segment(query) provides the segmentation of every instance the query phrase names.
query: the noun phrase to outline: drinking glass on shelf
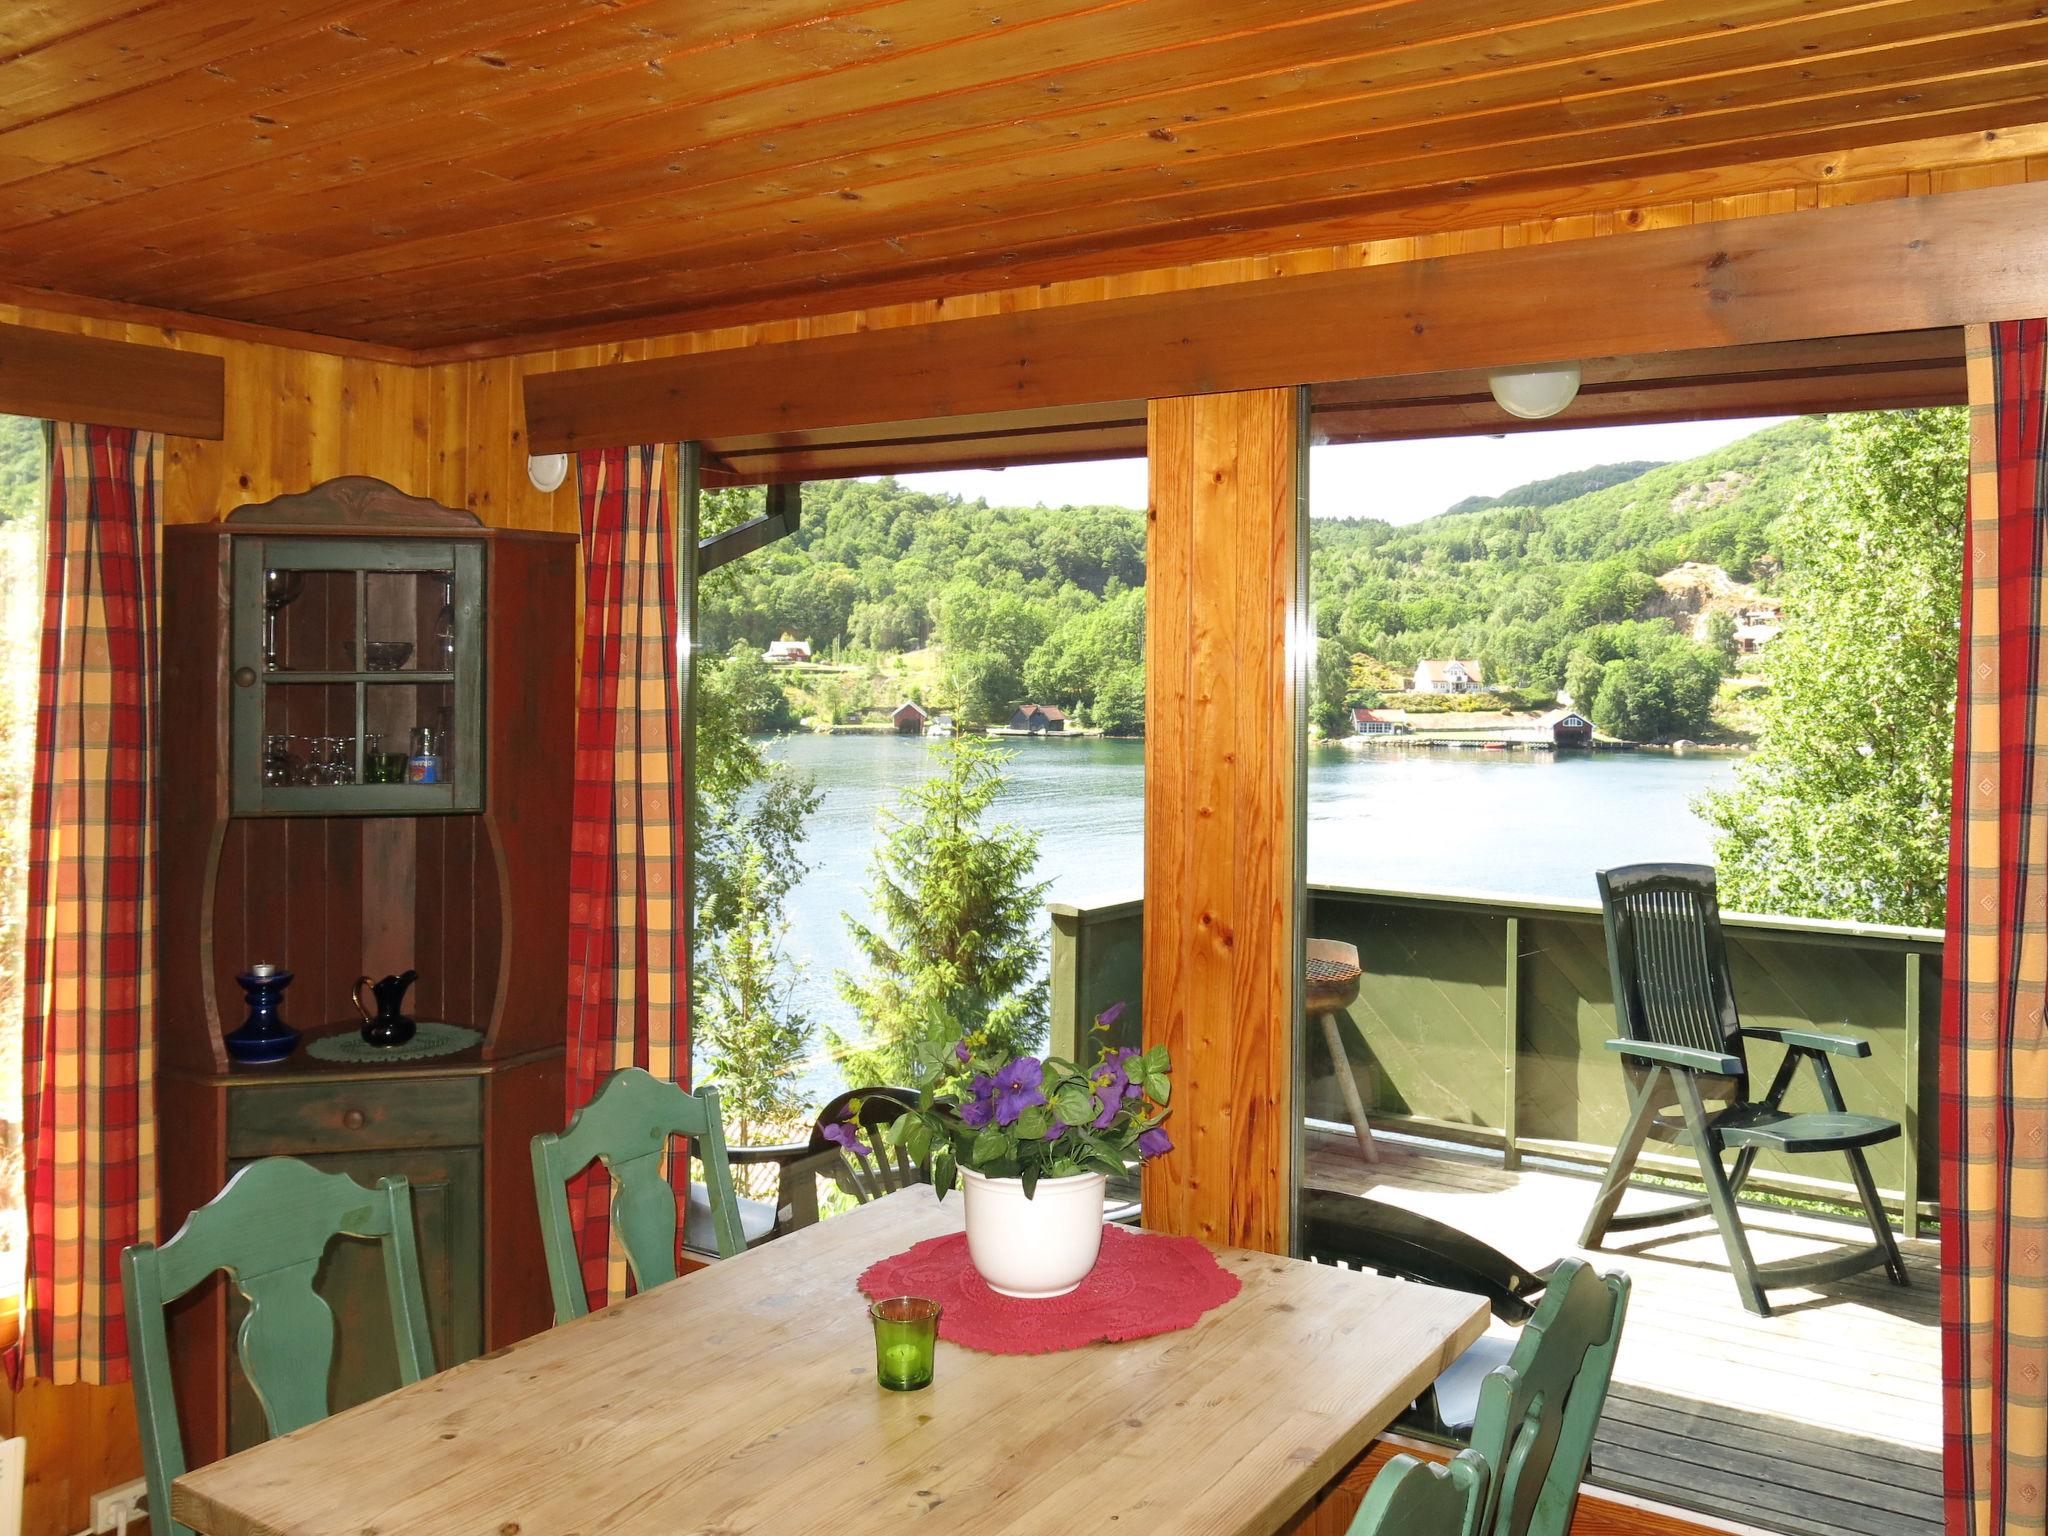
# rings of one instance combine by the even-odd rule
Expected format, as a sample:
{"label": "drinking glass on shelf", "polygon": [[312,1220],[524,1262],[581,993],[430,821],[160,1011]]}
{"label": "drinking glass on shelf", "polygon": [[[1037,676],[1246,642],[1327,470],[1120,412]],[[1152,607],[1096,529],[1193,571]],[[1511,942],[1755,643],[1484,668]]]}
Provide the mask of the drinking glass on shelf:
{"label": "drinking glass on shelf", "polygon": [[304,743],[305,751],[295,762],[295,784],[304,787],[318,786],[322,781],[322,761],[324,738],[311,736],[293,738]]}
{"label": "drinking glass on shelf", "polygon": [[298,763],[289,748],[289,737],[283,734],[270,734],[265,737],[262,764],[262,782],[267,787],[273,788],[290,786],[296,782]]}
{"label": "drinking glass on shelf", "polygon": [[354,738],[351,734],[328,738],[328,757],[323,773],[323,782],[332,785],[346,785],[355,783],[354,754]]}
{"label": "drinking glass on shelf", "polygon": [[270,569],[265,571],[263,647],[266,670],[275,670],[279,667],[278,650],[278,614],[301,595],[304,585],[304,573],[296,570]]}

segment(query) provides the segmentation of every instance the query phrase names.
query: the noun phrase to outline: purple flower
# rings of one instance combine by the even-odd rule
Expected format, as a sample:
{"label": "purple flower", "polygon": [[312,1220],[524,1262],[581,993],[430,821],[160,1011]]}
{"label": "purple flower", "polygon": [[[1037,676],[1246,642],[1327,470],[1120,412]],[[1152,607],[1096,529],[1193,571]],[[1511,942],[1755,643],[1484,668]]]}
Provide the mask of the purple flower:
{"label": "purple flower", "polygon": [[827,1124],[821,1132],[825,1139],[836,1144],[846,1151],[863,1156],[871,1155],[870,1148],[860,1140],[857,1128],[852,1121]]}
{"label": "purple flower", "polygon": [[1004,1126],[1013,1124],[1026,1108],[1047,1103],[1042,1090],[1043,1072],[1039,1059],[1031,1057],[1022,1057],[1002,1068],[994,1077],[996,1124]]}
{"label": "purple flower", "polygon": [[954,1053],[958,1062],[964,1065],[971,1060],[971,1052],[967,1042],[964,1038],[955,1043]]}
{"label": "purple flower", "polygon": [[976,1074],[971,1087],[972,1097],[960,1110],[961,1121],[968,1127],[978,1129],[987,1127],[994,1118],[995,1108],[996,1078],[987,1074]]}
{"label": "purple flower", "polygon": [[1052,1120],[1045,1137],[1046,1142],[1052,1142],[1071,1128],[1056,1116]]}
{"label": "purple flower", "polygon": [[1141,1133],[1136,1144],[1141,1158],[1147,1159],[1172,1151],[1172,1144],[1164,1129],[1155,1125]]}
{"label": "purple flower", "polygon": [[1126,1006],[1126,1001],[1118,1001],[1097,1015],[1096,1022],[1098,1026],[1105,1029],[1113,1027],[1124,1011]]}
{"label": "purple flower", "polygon": [[1100,1111],[1093,1123],[1093,1128],[1099,1130],[1107,1129],[1115,1118],[1121,1106],[1121,1097],[1114,1085],[1105,1084],[1098,1088],[1096,1096]]}

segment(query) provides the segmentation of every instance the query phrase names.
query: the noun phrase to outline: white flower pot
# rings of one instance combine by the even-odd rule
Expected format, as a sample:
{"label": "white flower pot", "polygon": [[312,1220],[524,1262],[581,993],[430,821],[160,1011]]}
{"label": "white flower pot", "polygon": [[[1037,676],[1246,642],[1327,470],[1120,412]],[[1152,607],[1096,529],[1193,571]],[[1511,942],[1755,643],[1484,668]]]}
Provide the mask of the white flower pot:
{"label": "white flower pot", "polygon": [[1017,1178],[989,1178],[971,1170],[960,1170],[969,1250],[974,1266],[991,1288],[1003,1295],[1027,1299],[1044,1299],[1064,1295],[1074,1290],[1095,1266],[1101,1245],[1106,1178],[1099,1172],[1039,1181],[1028,1200]]}

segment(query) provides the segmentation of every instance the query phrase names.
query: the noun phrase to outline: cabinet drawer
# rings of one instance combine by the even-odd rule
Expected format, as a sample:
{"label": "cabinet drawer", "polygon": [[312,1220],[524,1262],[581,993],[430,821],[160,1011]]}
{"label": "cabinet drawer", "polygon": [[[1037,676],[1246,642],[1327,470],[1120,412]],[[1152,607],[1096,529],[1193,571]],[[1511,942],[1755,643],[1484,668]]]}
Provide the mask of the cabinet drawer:
{"label": "cabinet drawer", "polygon": [[233,1158],[368,1149],[447,1147],[479,1144],[481,1137],[481,1082],[475,1076],[387,1081],[361,1080],[237,1086],[228,1095],[228,1155]]}

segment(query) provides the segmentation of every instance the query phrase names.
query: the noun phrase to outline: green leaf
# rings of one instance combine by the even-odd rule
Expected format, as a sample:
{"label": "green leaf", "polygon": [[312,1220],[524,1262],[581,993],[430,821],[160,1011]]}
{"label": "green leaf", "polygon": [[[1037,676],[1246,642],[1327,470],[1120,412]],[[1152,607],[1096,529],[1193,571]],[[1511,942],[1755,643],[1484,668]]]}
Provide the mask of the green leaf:
{"label": "green leaf", "polygon": [[1053,1106],[1060,1119],[1071,1125],[1085,1125],[1093,1119],[1096,1111],[1094,1097],[1080,1084],[1070,1084],[1062,1088],[1054,1098]]}
{"label": "green leaf", "polygon": [[933,1134],[929,1125],[920,1122],[912,1127],[905,1144],[909,1156],[912,1162],[921,1166],[926,1162],[931,1153],[933,1142]]}
{"label": "green leaf", "polygon": [[1015,1125],[1015,1134],[1021,1140],[1042,1140],[1051,1129],[1054,1117],[1051,1109],[1045,1106],[1032,1105],[1023,1111]]}
{"label": "green leaf", "polygon": [[1033,1198],[1039,1179],[1039,1170],[1034,1166],[1027,1166],[1021,1170],[1020,1181],[1024,1195],[1028,1199]]}
{"label": "green leaf", "polygon": [[916,1115],[907,1111],[890,1122],[885,1129],[884,1137],[886,1144],[892,1147],[902,1147],[913,1128],[921,1123]]}
{"label": "green leaf", "polygon": [[934,1158],[932,1175],[937,1197],[942,1200],[955,1186],[957,1173],[955,1163],[950,1155],[943,1154]]}
{"label": "green leaf", "polygon": [[995,1127],[989,1127],[982,1130],[975,1138],[967,1161],[969,1165],[980,1171],[986,1171],[985,1165],[1008,1154],[1011,1149],[1008,1133]]}
{"label": "green leaf", "polygon": [[1164,1074],[1147,1076],[1144,1086],[1146,1094],[1156,1103],[1163,1104],[1169,1102],[1171,1085],[1169,1080]]}

